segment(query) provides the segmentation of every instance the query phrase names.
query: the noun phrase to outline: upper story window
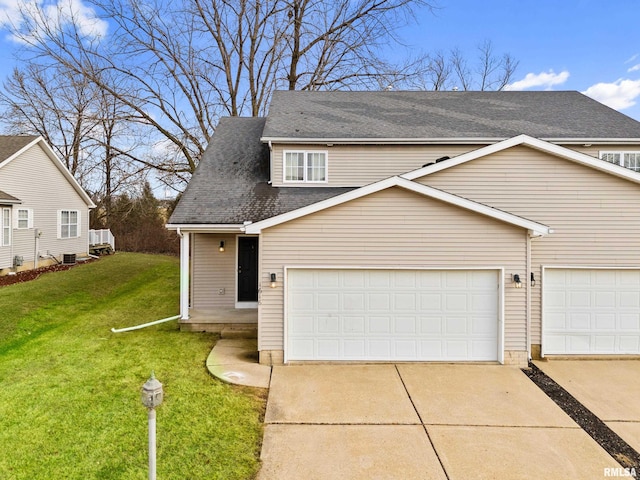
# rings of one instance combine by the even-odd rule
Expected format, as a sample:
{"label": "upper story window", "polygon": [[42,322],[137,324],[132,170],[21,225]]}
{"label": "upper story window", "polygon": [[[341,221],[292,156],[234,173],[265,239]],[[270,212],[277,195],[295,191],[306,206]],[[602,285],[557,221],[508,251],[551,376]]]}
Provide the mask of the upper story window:
{"label": "upper story window", "polygon": [[296,182],[321,183],[327,181],[327,152],[321,151],[284,151],[284,182]]}
{"label": "upper story window", "polygon": [[640,151],[603,151],[599,153],[601,159],[624,167],[640,173]]}
{"label": "upper story window", "polygon": [[2,211],[0,238],[1,244],[3,246],[7,246],[11,245],[11,208],[3,208]]}
{"label": "upper story window", "polygon": [[25,209],[19,208],[17,211],[17,215],[15,220],[17,229],[24,229],[33,228],[33,210],[29,209]]}
{"label": "upper story window", "polygon": [[58,238],[74,238],[80,236],[80,212],[76,210],[59,210],[58,234]]}

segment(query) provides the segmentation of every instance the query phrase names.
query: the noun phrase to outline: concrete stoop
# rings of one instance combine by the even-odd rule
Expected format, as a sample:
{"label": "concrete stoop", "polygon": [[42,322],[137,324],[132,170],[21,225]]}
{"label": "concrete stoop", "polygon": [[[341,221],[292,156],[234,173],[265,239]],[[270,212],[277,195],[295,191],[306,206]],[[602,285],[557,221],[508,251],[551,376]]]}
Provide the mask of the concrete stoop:
{"label": "concrete stoop", "polygon": [[227,327],[223,328],[220,333],[220,339],[257,339],[257,326],[234,325]]}
{"label": "concrete stoop", "polygon": [[253,324],[239,324],[217,323],[202,322],[186,321],[179,324],[180,330],[184,332],[196,332],[219,333],[221,338],[234,339],[257,339],[257,325]]}

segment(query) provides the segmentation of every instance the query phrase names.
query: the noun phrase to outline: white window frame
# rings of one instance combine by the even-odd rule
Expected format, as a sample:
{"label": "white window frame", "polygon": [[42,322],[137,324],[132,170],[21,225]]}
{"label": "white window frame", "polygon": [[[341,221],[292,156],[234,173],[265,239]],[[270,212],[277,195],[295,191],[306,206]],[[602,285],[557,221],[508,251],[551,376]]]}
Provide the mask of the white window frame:
{"label": "white window frame", "polygon": [[[317,184],[328,183],[328,150],[283,150],[283,183],[294,183],[298,184],[303,183],[312,183]],[[287,180],[287,154],[303,154],[304,158],[303,165],[303,180]],[[324,155],[324,180],[309,180],[309,155],[320,154]]]}
{"label": "white window frame", "polygon": [[[600,159],[626,168],[640,173],[640,151],[633,151],[615,150],[610,151],[599,151],[599,157]],[[631,166],[628,164],[626,156],[633,156],[636,158],[634,160],[635,166]],[[604,157],[612,157],[611,159]]]}
{"label": "white window frame", "polygon": [[2,216],[0,220],[0,228],[1,226],[0,235],[0,246],[11,246],[11,235],[12,231],[11,226],[11,208],[2,208],[1,211]]}
{"label": "white window frame", "polygon": [[[58,229],[57,236],[58,239],[64,239],[77,238],[81,236],[81,211],[74,209],[67,209],[63,210],[58,211],[57,231]],[[76,235],[71,235],[71,228],[68,229],[67,235],[63,235],[63,226],[71,227],[71,226],[75,225],[76,229]],[[69,222],[63,224],[63,214],[68,212],[69,216]],[[74,223],[71,222],[71,213],[76,213],[76,222]]]}
{"label": "white window frame", "polygon": [[[33,210],[26,208],[17,208],[14,219],[14,228],[19,230],[28,229],[33,229]],[[21,219],[21,212],[26,212],[26,219],[22,218]],[[23,223],[25,219],[26,221],[26,226],[21,226],[21,220]]]}

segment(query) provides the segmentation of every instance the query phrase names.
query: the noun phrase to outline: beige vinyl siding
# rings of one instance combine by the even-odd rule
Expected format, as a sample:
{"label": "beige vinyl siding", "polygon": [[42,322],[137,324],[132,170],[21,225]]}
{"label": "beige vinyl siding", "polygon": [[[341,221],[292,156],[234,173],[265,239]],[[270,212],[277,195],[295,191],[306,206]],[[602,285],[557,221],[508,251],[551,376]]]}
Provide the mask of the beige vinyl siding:
{"label": "beige vinyl siding", "polygon": [[422,183],[516,214],[549,226],[555,231],[547,237],[532,239],[532,268],[537,280],[536,286],[532,288],[532,343],[540,344],[541,293],[542,289],[541,266],[629,266],[640,267],[640,185],[602,172],[525,147],[515,147],[417,180]]}
{"label": "beige vinyl siding", "polygon": [[[262,292],[259,310],[260,319],[259,350],[283,350],[283,289],[284,267],[302,266],[363,267],[459,268],[468,269],[487,267],[505,268],[505,309],[506,313],[505,350],[526,350],[525,289],[511,289],[510,274],[524,272],[527,233],[523,229],[435,200],[396,187],[264,230],[261,235],[261,262],[260,281]],[[278,288],[269,288],[269,273],[277,273]]]}
{"label": "beige vinyl siding", "polygon": [[[192,293],[191,305],[194,310],[205,310],[219,308],[234,308],[236,292],[236,240],[235,235],[215,234],[193,234],[192,239]],[[220,241],[225,241],[225,252],[219,252]],[[224,289],[224,293],[220,295],[220,289]]]}
{"label": "beige vinyl siding", "polygon": [[314,151],[322,151],[327,152],[327,169],[328,183],[305,183],[304,186],[328,187],[363,186],[388,177],[405,173],[421,167],[425,164],[444,156],[453,157],[479,148],[483,145],[436,146],[432,145],[337,145],[329,146],[325,144],[315,145],[288,145],[278,144],[273,146],[271,179],[274,186],[300,186],[300,183],[283,182],[283,152],[295,150]]}
{"label": "beige vinyl siding", "polygon": [[588,146],[580,145],[561,145],[567,148],[598,158],[600,157],[600,152],[605,151],[632,151],[636,152],[640,151],[640,144],[634,146],[626,145],[614,144],[608,145],[596,144],[592,144]]}
{"label": "beige vinyl siding", "polygon": [[[39,145],[35,145],[7,164],[0,169],[0,189],[20,199],[22,203],[13,207],[12,217],[14,227],[17,209],[33,209],[33,229],[13,229],[12,256],[23,256],[25,262],[33,261],[35,249],[34,227],[42,231],[38,247],[39,255],[46,255],[48,251],[62,261],[62,255],[67,253],[86,254],[88,250],[89,211],[85,202]],[[58,239],[58,214],[59,210],[77,210],[80,216],[79,227],[80,236],[75,238]]]}

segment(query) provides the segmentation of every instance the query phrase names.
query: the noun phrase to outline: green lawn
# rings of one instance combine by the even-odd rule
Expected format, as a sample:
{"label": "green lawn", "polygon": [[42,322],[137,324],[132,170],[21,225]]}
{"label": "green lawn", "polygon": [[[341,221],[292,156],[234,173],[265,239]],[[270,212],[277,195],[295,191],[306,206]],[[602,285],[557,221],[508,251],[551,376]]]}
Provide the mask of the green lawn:
{"label": "green lawn", "polygon": [[0,288],[0,479],[147,479],[147,414],[140,400],[140,388],[153,371],[164,385],[165,401],[157,411],[157,470],[159,479],[250,479],[257,473],[265,397],[264,391],[230,386],[210,377],[205,367],[205,359],[217,339],[213,334],[179,333],[176,321],[130,332],[114,334],[109,329],[135,325],[178,314],[178,260],[164,256],[120,253],[67,271],[45,274],[35,281]]}

